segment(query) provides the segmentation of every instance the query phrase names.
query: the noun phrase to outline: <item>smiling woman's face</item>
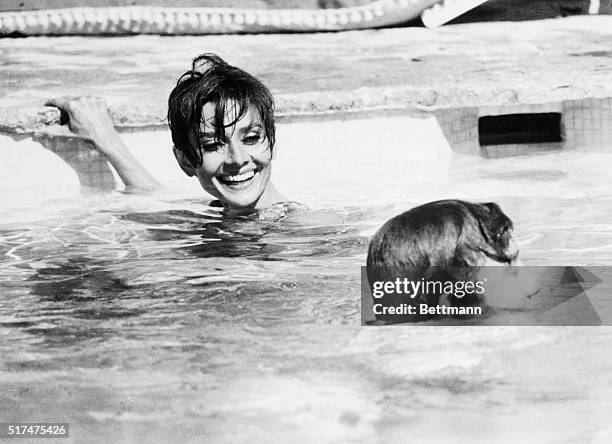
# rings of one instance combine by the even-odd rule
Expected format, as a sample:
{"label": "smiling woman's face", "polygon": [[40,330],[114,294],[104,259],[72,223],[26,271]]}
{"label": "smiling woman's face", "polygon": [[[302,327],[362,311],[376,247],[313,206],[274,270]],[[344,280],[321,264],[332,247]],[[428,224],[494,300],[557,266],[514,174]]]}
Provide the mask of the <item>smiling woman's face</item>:
{"label": "smiling woman's face", "polygon": [[[215,115],[216,107],[214,103],[207,103],[203,108],[199,142],[202,149],[202,165],[194,171],[203,189],[221,201],[226,207],[239,208],[255,208],[257,203],[268,186],[271,174],[271,161],[273,157],[265,131],[258,114],[254,108],[250,107],[242,118],[234,125],[225,128],[225,140],[215,140]],[[236,109],[231,102],[226,105],[227,113],[223,125],[228,125],[235,120]]]}

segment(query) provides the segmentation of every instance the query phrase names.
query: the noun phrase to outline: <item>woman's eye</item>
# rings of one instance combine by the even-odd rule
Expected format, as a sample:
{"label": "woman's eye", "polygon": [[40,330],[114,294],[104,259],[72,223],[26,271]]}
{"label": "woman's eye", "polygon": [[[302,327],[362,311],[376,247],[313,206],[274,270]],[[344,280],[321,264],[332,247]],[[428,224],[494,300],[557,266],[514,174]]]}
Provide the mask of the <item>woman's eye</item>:
{"label": "woman's eye", "polygon": [[256,134],[256,135],[247,136],[244,140],[243,138],[243,143],[250,145],[253,145],[259,143],[261,140],[261,136],[260,134]]}
{"label": "woman's eye", "polygon": [[202,144],[202,148],[205,152],[206,151],[210,152],[219,150],[223,145],[224,144],[217,142],[213,142],[215,143],[206,143]]}

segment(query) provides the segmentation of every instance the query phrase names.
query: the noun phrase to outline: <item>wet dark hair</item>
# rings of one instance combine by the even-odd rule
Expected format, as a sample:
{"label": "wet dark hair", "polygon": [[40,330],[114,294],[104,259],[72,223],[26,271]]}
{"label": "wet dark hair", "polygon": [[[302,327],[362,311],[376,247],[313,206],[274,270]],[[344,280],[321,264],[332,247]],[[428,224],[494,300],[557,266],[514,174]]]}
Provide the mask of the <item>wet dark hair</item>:
{"label": "wet dark hair", "polygon": [[[200,125],[203,121],[202,110],[206,103],[214,103],[216,107],[214,121],[214,137],[217,142],[225,140],[225,128],[233,126],[244,116],[250,105],[257,109],[271,152],[274,146],[275,138],[274,105],[272,95],[266,86],[253,76],[238,68],[230,65],[215,54],[207,53],[194,58],[192,68],[183,74],[170,94],[168,102],[168,122],[175,147],[183,153],[195,169],[202,165],[202,148],[200,144]],[[228,101],[232,101],[235,108],[235,120],[226,125],[224,123]],[[195,135],[196,147],[190,140],[190,134]]]}

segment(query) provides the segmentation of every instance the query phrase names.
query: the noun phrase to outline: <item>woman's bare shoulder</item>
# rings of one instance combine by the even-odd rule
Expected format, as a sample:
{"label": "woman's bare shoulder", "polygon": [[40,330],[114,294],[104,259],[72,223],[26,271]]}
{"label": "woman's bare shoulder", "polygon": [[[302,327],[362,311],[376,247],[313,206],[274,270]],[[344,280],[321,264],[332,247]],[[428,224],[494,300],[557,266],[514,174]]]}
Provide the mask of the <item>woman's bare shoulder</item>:
{"label": "woman's bare shoulder", "polygon": [[285,201],[276,203],[266,208],[259,210],[258,215],[258,220],[272,221],[276,221],[281,220],[285,218],[290,215],[303,211],[307,211],[309,207],[305,205],[298,202],[292,201]]}

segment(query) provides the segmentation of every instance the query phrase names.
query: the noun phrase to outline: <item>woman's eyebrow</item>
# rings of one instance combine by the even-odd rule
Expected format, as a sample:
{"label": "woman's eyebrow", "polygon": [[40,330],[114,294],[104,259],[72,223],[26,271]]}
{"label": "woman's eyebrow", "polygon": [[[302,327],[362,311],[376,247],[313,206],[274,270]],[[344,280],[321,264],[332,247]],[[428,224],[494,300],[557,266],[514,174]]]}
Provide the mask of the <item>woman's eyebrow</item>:
{"label": "woman's eyebrow", "polygon": [[239,134],[242,135],[249,132],[254,130],[258,130],[262,128],[261,124],[256,122],[252,122],[246,126],[239,129]]}
{"label": "woman's eyebrow", "polygon": [[210,133],[211,134],[207,133],[206,134],[202,134],[199,139],[200,144],[219,143],[224,143],[227,141],[224,139],[217,139],[214,134]]}

